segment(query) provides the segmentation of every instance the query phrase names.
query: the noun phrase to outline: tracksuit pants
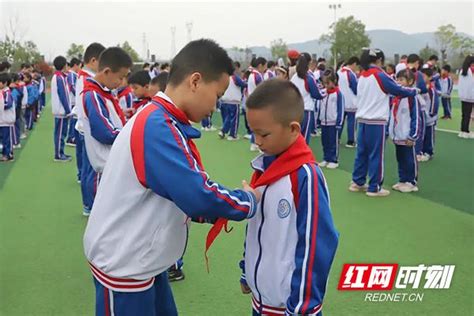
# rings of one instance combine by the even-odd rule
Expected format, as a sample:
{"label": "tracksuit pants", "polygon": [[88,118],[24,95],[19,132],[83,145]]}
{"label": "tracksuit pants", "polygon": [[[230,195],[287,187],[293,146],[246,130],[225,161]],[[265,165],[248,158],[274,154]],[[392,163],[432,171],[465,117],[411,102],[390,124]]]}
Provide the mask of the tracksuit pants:
{"label": "tracksuit pants", "polygon": [[238,104],[221,103],[221,114],[225,107],[226,115],[224,122],[223,120],[223,125],[222,132],[225,134],[229,133],[229,135],[235,138],[237,135],[239,124],[239,118],[240,108],[239,104]]}
{"label": "tracksuit pants", "polygon": [[77,178],[80,182],[81,180],[82,166],[83,154],[84,150],[85,152],[84,136],[80,134],[77,130],[75,130],[76,150],[76,163],[78,172],[77,173]]}
{"label": "tracksuit pants", "polygon": [[212,127],[212,116],[212,115],[205,118],[201,121],[201,124],[203,128],[208,128]]}
{"label": "tracksuit pants", "polygon": [[334,126],[327,126],[321,125],[321,139],[323,150],[323,157],[324,161],[329,162],[338,163],[339,145],[339,140],[338,133],[339,135],[338,129]]}
{"label": "tracksuit pants", "polygon": [[2,151],[2,155],[7,157],[11,157],[13,154],[13,133],[12,129],[15,127],[9,126],[0,126],[0,131],[2,144],[3,146]]}
{"label": "tracksuit pants", "polygon": [[353,112],[345,111],[343,123],[342,128],[339,134],[339,138],[341,137],[343,129],[344,129],[344,125],[346,125],[347,131],[347,143],[355,143],[355,129],[356,127],[355,112]]}
{"label": "tracksuit pants", "polygon": [[68,125],[68,119],[64,117],[55,117],[54,136],[54,141],[55,153],[54,155],[56,159],[59,158],[64,157],[64,148]]}
{"label": "tracksuit pants", "polygon": [[29,105],[26,107],[25,114],[26,127],[28,130],[32,130],[34,125],[35,120],[34,113],[34,107],[33,105]]}
{"label": "tracksuit pants", "polygon": [[109,316],[113,315],[122,316],[133,316],[137,315],[144,316],[177,316],[178,314],[169,282],[167,272],[165,271],[155,277],[153,286],[144,291],[138,292],[120,292],[109,289],[105,287],[94,278],[94,282],[96,291],[96,316]]}
{"label": "tracksuit pants", "polygon": [[81,180],[81,191],[82,195],[83,207],[85,211],[91,211],[97,190],[98,184],[100,180],[100,174],[95,171],[91,165],[87,155],[86,148],[84,145],[82,148],[82,157]]}
{"label": "tracksuit pants", "polygon": [[420,115],[420,133],[419,137],[416,142],[415,149],[417,155],[422,155],[423,153],[423,147],[425,135],[425,130],[426,124],[425,113],[422,111]]}
{"label": "tracksuit pants", "polygon": [[425,129],[422,152],[431,156],[434,154],[435,138],[435,126],[434,124],[432,125],[426,125]]}
{"label": "tracksuit pants", "polygon": [[311,130],[314,123],[314,111],[306,110],[304,112],[304,116],[302,124],[302,128],[301,132],[306,141],[307,144],[309,144],[311,137]]}
{"label": "tracksuit pants", "polygon": [[418,171],[418,163],[416,158],[416,154],[414,146],[399,145],[397,144],[395,145],[396,153],[396,157],[398,165],[399,182],[404,183],[408,182],[416,185],[417,181]]}
{"label": "tracksuit pants", "polygon": [[451,118],[451,98],[442,97],[441,99],[444,112],[444,116],[447,117]]}
{"label": "tracksuit pants", "polygon": [[385,136],[386,124],[369,124],[358,122],[357,141],[357,148],[352,177],[353,182],[360,186],[364,185],[366,182],[366,176],[369,175],[369,183],[368,192],[377,192],[381,190],[384,178],[384,158]]}
{"label": "tracksuit pants", "polygon": [[75,131],[75,127],[77,120],[76,118],[70,117],[68,120],[68,129],[67,138],[67,142],[74,142],[76,134]]}

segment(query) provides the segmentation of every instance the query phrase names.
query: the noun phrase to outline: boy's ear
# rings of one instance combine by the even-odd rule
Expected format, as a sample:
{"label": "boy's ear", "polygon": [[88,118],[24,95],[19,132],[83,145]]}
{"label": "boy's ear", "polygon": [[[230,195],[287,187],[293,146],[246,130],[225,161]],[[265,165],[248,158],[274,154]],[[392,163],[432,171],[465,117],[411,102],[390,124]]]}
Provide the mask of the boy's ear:
{"label": "boy's ear", "polygon": [[195,72],[190,75],[189,79],[190,87],[194,93],[197,87],[200,83],[202,80],[202,76],[199,72]]}
{"label": "boy's ear", "polygon": [[289,127],[290,125],[290,129],[292,133],[298,135],[300,132],[301,134],[301,127],[300,123],[296,121],[291,121]]}

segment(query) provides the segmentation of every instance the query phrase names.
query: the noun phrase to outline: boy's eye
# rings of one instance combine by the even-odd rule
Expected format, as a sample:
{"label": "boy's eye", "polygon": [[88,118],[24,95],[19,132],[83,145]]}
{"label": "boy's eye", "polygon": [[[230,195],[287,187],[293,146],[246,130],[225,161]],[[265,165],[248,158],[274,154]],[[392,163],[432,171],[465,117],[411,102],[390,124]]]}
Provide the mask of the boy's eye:
{"label": "boy's eye", "polygon": [[270,135],[270,133],[265,134],[261,135],[262,138],[264,138]]}

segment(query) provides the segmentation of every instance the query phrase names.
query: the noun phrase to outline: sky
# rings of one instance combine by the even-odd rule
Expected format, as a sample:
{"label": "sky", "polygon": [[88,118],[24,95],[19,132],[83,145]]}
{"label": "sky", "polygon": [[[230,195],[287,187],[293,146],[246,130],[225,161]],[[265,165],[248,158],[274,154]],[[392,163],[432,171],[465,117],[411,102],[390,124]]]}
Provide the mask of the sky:
{"label": "sky", "polygon": [[172,52],[172,41],[171,28],[175,27],[175,45],[177,51],[188,42],[186,23],[192,22],[191,38],[213,38],[224,47],[269,46],[272,40],[281,38],[288,43],[301,42],[318,38],[329,30],[329,26],[334,20],[334,11],[327,8],[330,3],[341,3],[341,8],[336,10],[337,18],[353,15],[366,25],[366,30],[381,29],[395,29],[406,33],[433,32],[441,25],[451,23],[460,31],[474,36],[474,1],[368,1],[364,2],[356,1],[323,2],[315,1],[296,2],[292,1],[280,2],[269,1],[235,2],[214,1],[210,2],[189,1],[185,2],[129,1],[103,1],[99,2],[87,1],[15,1],[0,0],[0,40],[10,32],[8,25],[12,19],[18,21],[16,29],[24,40],[33,40],[48,60],[66,52],[72,42],[86,45],[97,40],[108,47],[128,40],[142,57],[147,48],[160,59],[168,59]]}

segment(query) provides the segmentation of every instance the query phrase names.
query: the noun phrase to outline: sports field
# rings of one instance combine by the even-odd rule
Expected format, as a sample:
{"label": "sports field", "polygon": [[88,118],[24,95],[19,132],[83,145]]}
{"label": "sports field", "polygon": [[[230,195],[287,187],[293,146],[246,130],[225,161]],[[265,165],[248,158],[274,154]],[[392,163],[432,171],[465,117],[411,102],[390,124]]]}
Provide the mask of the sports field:
{"label": "sports field", "polygon": [[[371,199],[362,194],[348,192],[355,150],[340,146],[340,169],[324,171],[329,185],[333,215],[340,234],[340,242],[328,285],[324,311],[324,315],[472,315],[474,298],[473,247],[474,222],[473,189],[474,163],[474,141],[458,138],[456,133],[437,131],[435,159],[420,166],[419,192],[411,195],[394,192],[387,198]],[[53,122],[49,103],[39,123],[22,148],[15,152],[16,162],[0,165],[0,315],[93,315],[94,293],[92,278],[83,255],[82,236],[87,220],[82,215],[80,187],[75,180],[75,162],[62,164],[53,162]],[[241,258],[245,223],[233,223],[234,230],[229,234],[222,234],[210,250],[210,274],[206,272],[204,253],[205,237],[210,226],[196,224],[192,226],[184,267],[187,279],[172,285],[180,315],[221,315],[238,316],[251,314],[250,297],[240,294],[238,262]],[[415,265],[452,264],[456,266],[450,290],[409,290],[410,293],[424,293],[423,302],[364,302],[365,292],[355,291],[337,291],[337,285],[343,263],[397,263],[401,265]],[[230,142],[218,139],[216,132],[206,132],[198,143],[207,170],[212,178],[230,187],[238,187],[243,179],[250,179],[249,161],[256,155],[249,151],[249,143],[245,140]],[[397,181],[397,172],[393,144],[387,142],[385,157],[385,182],[387,189]],[[440,121],[438,128],[457,131],[460,118],[459,99],[454,99],[454,121]],[[317,158],[321,156],[320,137],[312,138],[312,147]],[[220,126],[219,114],[215,113],[214,124]],[[67,153],[74,156],[74,149],[67,147]]]}

